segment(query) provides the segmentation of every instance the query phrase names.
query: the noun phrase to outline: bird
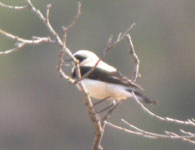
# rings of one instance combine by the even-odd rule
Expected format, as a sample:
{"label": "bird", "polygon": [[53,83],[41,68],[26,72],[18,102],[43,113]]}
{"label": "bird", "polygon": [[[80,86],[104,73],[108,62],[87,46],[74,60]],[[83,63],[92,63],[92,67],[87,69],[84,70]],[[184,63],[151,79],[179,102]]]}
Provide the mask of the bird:
{"label": "bird", "polygon": [[[147,97],[140,92],[143,88],[141,86],[129,79],[118,71],[116,68],[100,59],[100,57],[93,52],[88,50],[78,50],[72,55],[78,60],[79,64],[81,77],[90,71],[96,64],[99,60],[99,62],[93,71],[87,77],[80,81],[81,82],[83,83],[88,92],[89,96],[98,100],[102,100],[106,98],[109,100],[116,101],[124,100],[128,98],[132,98],[134,97],[133,92],[139,101],[150,104],[155,104],[156,100],[151,99]],[[71,75],[74,79],[78,78],[75,64],[72,69]]]}

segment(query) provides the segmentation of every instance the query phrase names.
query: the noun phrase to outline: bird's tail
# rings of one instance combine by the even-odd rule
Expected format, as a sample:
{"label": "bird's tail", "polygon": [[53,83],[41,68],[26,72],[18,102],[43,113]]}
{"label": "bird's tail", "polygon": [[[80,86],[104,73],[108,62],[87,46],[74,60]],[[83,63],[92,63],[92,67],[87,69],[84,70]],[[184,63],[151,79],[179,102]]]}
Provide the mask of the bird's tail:
{"label": "bird's tail", "polygon": [[133,91],[134,93],[138,99],[139,101],[149,104],[156,104],[157,102],[157,101],[149,98],[145,96],[141,93],[140,92],[129,89],[127,90],[132,93]]}

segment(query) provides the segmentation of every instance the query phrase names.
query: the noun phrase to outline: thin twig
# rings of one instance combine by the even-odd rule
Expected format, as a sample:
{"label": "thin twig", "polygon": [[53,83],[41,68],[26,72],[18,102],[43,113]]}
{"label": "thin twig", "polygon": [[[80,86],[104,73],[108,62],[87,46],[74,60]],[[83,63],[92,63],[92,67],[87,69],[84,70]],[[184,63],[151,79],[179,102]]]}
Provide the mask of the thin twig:
{"label": "thin twig", "polygon": [[195,138],[195,133],[189,132],[190,131],[185,131],[182,129],[180,129],[180,132],[184,134],[194,136]]}
{"label": "thin twig", "polygon": [[23,43],[18,43],[15,48],[14,48],[0,52],[0,55],[6,55],[17,51],[25,47],[27,44]]}
{"label": "thin twig", "polygon": [[128,29],[123,33],[119,33],[118,36],[117,40],[112,43],[110,41],[110,45],[108,45],[104,50],[104,54],[103,52],[102,58],[103,58],[107,55],[109,51],[120,43],[127,35],[132,29],[136,24],[137,23],[133,23],[128,27],[130,28],[126,28]]}
{"label": "thin twig", "polygon": [[39,41],[51,42],[51,41],[50,37],[35,37],[37,38],[33,37],[33,39],[29,40],[28,39],[24,39],[20,37],[7,32],[1,29],[0,28],[0,33],[6,36],[11,39],[13,39],[19,42],[29,44],[35,44],[41,42]]}
{"label": "thin twig", "polygon": [[112,109],[111,109],[106,113],[102,119],[103,125],[105,121],[108,120],[113,111],[120,105],[122,101],[119,101],[117,102],[116,103],[113,107]]}
{"label": "thin twig", "polygon": [[0,33],[9,38],[17,41],[15,48],[14,48],[0,52],[0,55],[4,55],[9,54],[13,52],[15,52],[23,48],[28,45],[37,45],[41,43],[53,43],[53,42],[50,37],[33,37],[33,38],[29,40],[30,39],[24,39],[20,37],[7,32],[1,29],[0,28]]}
{"label": "thin twig", "polygon": [[[67,31],[68,31],[75,25],[81,14],[81,6],[82,6],[80,2],[78,2],[77,12],[76,16],[75,16],[73,21],[72,22],[68,27],[64,27],[63,25],[62,29],[63,27],[63,38],[62,43],[63,41],[63,47],[66,47],[67,50],[66,38],[67,40]],[[59,59],[57,67],[58,71],[61,67],[60,64],[61,66],[64,62],[65,49],[62,49],[59,55]],[[77,60],[73,61],[76,63],[74,64],[78,64],[78,61]],[[47,16],[49,16],[48,14]]]}
{"label": "thin twig", "polygon": [[78,2],[77,13],[73,20],[71,24],[68,25],[68,27],[62,26],[63,31],[67,31],[71,29],[73,29],[71,28],[75,25],[81,14],[81,6],[82,6],[80,1]]}
{"label": "thin twig", "polygon": [[118,126],[112,123],[106,121],[105,123],[110,126],[114,128],[119,130],[124,131],[127,133],[128,133],[141,136],[144,137],[154,139],[178,139],[191,143],[195,144],[195,141],[193,140],[194,136],[189,135],[185,136],[187,135],[179,135],[175,133],[171,132],[166,132],[166,134],[160,134],[152,132],[149,132],[141,129],[131,124],[123,119],[122,120],[123,122],[130,127],[134,129],[134,130],[129,129],[121,127],[122,126]]}
{"label": "thin twig", "polygon": [[73,79],[69,76],[61,69],[59,69],[59,73],[63,76],[62,77],[68,81],[73,84],[75,82],[74,79]]}
{"label": "thin twig", "polygon": [[105,124],[110,126],[114,128],[119,130],[124,131],[127,133],[131,133],[132,134],[141,136],[151,138],[155,139],[154,138],[156,137],[152,136],[149,136],[143,133],[134,131],[129,129],[124,128],[120,126],[118,126],[110,122],[106,121],[105,120]]}
{"label": "thin twig", "polygon": [[162,121],[171,122],[178,124],[186,125],[195,126],[195,125],[194,121],[193,121],[189,119],[185,121],[180,120],[171,118],[169,117],[162,117],[152,112],[147,108],[145,107],[143,103],[140,102],[134,93],[133,92],[133,96],[136,101],[141,107],[141,108],[151,116],[158,119]]}
{"label": "thin twig", "polygon": [[[148,132],[137,127],[128,122],[124,119],[121,119],[121,121],[130,127],[136,130],[137,131],[152,135],[153,136],[158,138],[158,136],[161,136],[166,138],[167,137],[169,136],[165,135],[165,136],[161,134],[157,134],[152,132]],[[183,139],[183,137],[186,138],[195,138],[195,136],[193,135],[188,135],[186,136],[182,136]],[[174,134],[176,135],[176,133],[167,131],[165,132],[171,134],[169,133]]]}
{"label": "thin twig", "polygon": [[130,49],[129,51],[132,56],[134,60],[134,64],[135,63],[131,79],[132,79],[132,81],[136,82],[136,81],[138,78],[140,74],[139,71],[140,62],[138,57],[135,51],[131,36],[129,35],[131,34],[127,34],[127,37]]}
{"label": "thin twig", "polygon": [[12,6],[5,4],[4,5],[1,1],[0,3],[0,7],[8,8],[9,9],[20,10],[28,8],[28,6]]}

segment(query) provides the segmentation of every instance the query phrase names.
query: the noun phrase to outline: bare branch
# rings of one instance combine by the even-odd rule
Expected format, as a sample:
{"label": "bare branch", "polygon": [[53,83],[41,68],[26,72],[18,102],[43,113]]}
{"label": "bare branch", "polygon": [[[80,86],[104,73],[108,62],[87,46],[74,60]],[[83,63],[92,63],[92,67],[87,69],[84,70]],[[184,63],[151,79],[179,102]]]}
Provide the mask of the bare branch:
{"label": "bare branch", "polygon": [[[85,87],[82,81],[78,83],[77,86],[79,86],[79,87],[84,95],[85,99],[85,105],[87,106],[89,115],[90,115],[90,117],[94,124],[96,131],[95,137],[93,145],[93,150],[101,150],[103,149],[101,145],[101,141],[104,133],[104,131],[101,124],[101,120],[99,114],[97,114],[93,106],[92,100],[91,99],[86,88]],[[80,67],[78,63],[76,66],[77,70],[77,74],[79,78],[81,78]]]}
{"label": "bare branch", "polygon": [[108,40],[107,45],[107,47],[112,43],[113,39],[113,35],[112,33]]}
{"label": "bare branch", "polygon": [[27,0],[28,3],[30,8],[31,8],[31,9],[40,19],[46,26],[50,32],[56,39],[60,45],[64,45],[63,44],[59,36],[55,31],[51,25],[49,19],[49,15],[51,7],[51,5],[50,3],[47,7],[46,16],[47,14],[46,18],[39,9],[37,9],[31,1],[32,0]]}
{"label": "bare branch", "polygon": [[186,125],[195,126],[195,122],[194,121],[189,119],[185,121],[175,119],[167,117],[162,117],[152,112],[147,108],[144,106],[145,105],[141,103],[138,99],[134,93],[133,92],[133,96],[136,101],[141,107],[143,110],[153,117],[158,119],[162,121],[171,122],[178,124]]}
{"label": "bare branch", "polygon": [[[77,60],[76,59],[72,54],[70,50],[67,48],[66,43],[66,32],[73,27],[73,26],[80,15],[81,13],[81,3],[78,3],[78,12],[74,20],[68,27],[64,29],[64,34],[63,41],[56,32],[51,25],[49,21],[49,16],[51,5],[48,5],[46,13],[46,25],[50,31],[54,36],[57,42],[57,43],[62,49],[59,56],[59,60],[57,68],[61,75],[71,83],[72,83],[75,81],[70,77],[64,72],[62,67],[64,62],[64,56],[65,52],[69,52],[67,54],[72,58],[76,67],[77,74],[79,78],[81,78],[80,67]],[[101,145],[101,140],[104,133],[104,131],[101,125],[101,121],[100,117],[95,111],[91,98],[90,98],[87,90],[82,82],[80,82],[76,85],[80,88],[81,91],[84,95],[85,104],[87,107],[90,117],[94,124],[96,132],[96,135],[94,140],[93,149],[96,150],[101,150],[103,149]],[[35,10],[34,8],[33,10]],[[32,6],[33,8],[33,5]]]}
{"label": "bare branch", "polygon": [[[162,117],[152,112],[144,106],[144,104],[140,102],[134,93],[133,94],[134,98],[138,104],[142,107],[142,109],[150,115],[160,120],[169,122],[173,122],[179,124],[188,125],[195,126],[195,122],[192,118],[192,120],[189,119],[186,121],[179,120],[167,117]],[[131,34],[127,34],[129,44],[130,48],[130,52],[134,59],[135,65],[133,66],[135,66],[133,71],[132,78],[133,81],[137,81],[136,80],[139,76],[139,67],[140,63],[138,62],[140,62],[138,57],[135,51],[131,36],[129,35]]]}
{"label": "bare branch", "polygon": [[46,17],[46,23],[49,24],[50,24],[49,19],[51,6],[53,6],[51,4],[47,4]]}
{"label": "bare branch", "polygon": [[[78,2],[77,14],[72,22],[68,27],[64,27],[63,25],[62,29],[63,27],[63,37],[62,44],[63,42],[63,47],[66,47],[67,49],[66,41],[67,35],[67,31],[69,31],[76,23],[76,22],[79,18],[81,14],[81,4],[82,3]],[[62,65],[64,63],[64,59],[65,49],[62,49],[59,55],[59,59],[58,66],[57,65],[58,71],[61,67],[59,66]],[[76,59],[75,61],[76,65],[78,62]],[[49,15],[46,15],[48,16],[47,19],[48,17],[47,21],[48,19],[49,21]],[[49,12],[48,10],[47,13],[48,14],[49,14]],[[75,80],[74,82],[76,82]]]}
{"label": "bare branch", "polygon": [[[135,130],[135,131],[123,128],[119,126],[117,126],[111,123],[106,121],[106,118],[104,123],[105,123],[113,127],[124,131],[129,133],[134,134],[145,137],[150,138],[157,138],[174,139],[180,139],[184,141],[186,141],[190,143],[195,143],[195,138],[194,133],[188,132],[186,132],[182,130],[180,131],[186,134],[188,135],[179,135],[173,132],[164,132],[167,134],[159,134],[151,132],[148,132],[137,127],[129,123],[123,119],[122,120],[123,122]],[[130,54],[133,56],[134,62],[135,63],[133,72],[132,76],[132,80],[135,82],[140,75],[139,72],[139,68],[140,62],[138,57],[135,51],[134,47],[130,34],[125,35],[127,36],[130,48]],[[171,121],[177,123],[183,124],[187,124],[194,125],[194,120],[183,121],[177,120],[170,118],[166,117],[164,118],[153,113],[146,108],[137,98],[133,92],[134,96],[134,98],[142,107],[146,111],[151,115],[156,117],[161,120],[166,121]],[[118,41],[120,41],[121,37],[123,37],[123,35],[121,34],[119,34],[117,40]],[[109,44],[112,39],[110,37],[109,42]]]}
{"label": "bare branch", "polygon": [[41,20],[45,23],[46,22],[46,18],[44,16],[41,12],[41,11],[36,8],[31,1],[32,0],[26,0],[29,6],[32,10],[40,19]]}
{"label": "bare branch", "polygon": [[127,34],[127,37],[130,49],[129,51],[132,56],[134,60],[135,66],[134,64],[134,68],[131,79],[135,82],[138,78],[140,74],[139,73],[139,68],[140,62],[138,57],[135,51],[131,36],[129,35],[131,34]]}
{"label": "bare branch", "polygon": [[50,11],[52,6],[53,5],[49,4],[47,6],[46,14],[46,18],[45,23],[43,19],[43,21],[52,35],[53,35],[57,42],[58,45],[59,43],[59,46],[63,48],[63,42],[58,34],[54,29],[50,22],[50,17],[49,19],[50,13]]}
{"label": "bare branch", "polygon": [[0,33],[6,36],[11,39],[17,40],[19,42],[28,43],[32,43],[32,40],[30,40],[24,39],[20,37],[7,32],[1,29],[0,28]]}
{"label": "bare branch", "polygon": [[110,50],[119,44],[119,42],[121,42],[127,35],[136,24],[137,23],[132,23],[130,27],[128,28],[127,29],[124,33],[119,33],[117,40],[112,43],[109,44],[111,45],[108,45],[104,50],[104,54],[103,52],[102,58],[104,58]]}
{"label": "bare branch", "polygon": [[70,83],[74,83],[74,80],[69,76],[61,69],[59,71],[63,78],[70,82]]}
{"label": "bare branch", "polygon": [[118,126],[110,122],[105,121],[105,124],[110,126],[116,129],[127,132],[128,133],[130,133],[136,135],[142,136],[150,138],[154,138],[152,139],[156,138],[154,136],[150,136],[143,133],[134,131],[129,129],[124,128],[120,126]]}
{"label": "bare branch", "polygon": [[19,43],[15,45],[18,45],[14,48],[1,52],[0,51],[0,55],[6,55],[17,51],[25,47],[27,44],[23,43]]}
{"label": "bare branch", "polygon": [[44,24],[45,24],[49,31],[56,40],[56,45],[57,43],[59,47],[68,54],[68,57],[69,55],[71,59],[76,63],[77,63],[77,61],[75,57],[73,56],[71,51],[64,46],[63,40],[61,40],[60,36],[58,34],[54,29],[50,23],[49,18],[50,8],[51,10],[51,5],[48,6],[50,7],[47,7],[46,15],[48,15],[47,17],[43,17],[45,16],[41,13],[41,11],[36,8],[31,1],[32,0],[27,0],[27,4],[28,2],[30,9],[31,7],[32,12],[36,14]]}
{"label": "bare branch", "polygon": [[62,26],[63,31],[65,31],[69,30],[75,25],[81,14],[81,6],[82,6],[80,1],[78,2],[77,13],[73,20],[71,24],[68,25],[68,27]]}
{"label": "bare branch", "polygon": [[144,137],[154,139],[178,139],[191,143],[195,144],[195,140],[193,140],[195,137],[191,135],[179,135],[175,133],[166,131],[165,133],[167,134],[160,134],[152,132],[149,132],[141,129],[131,124],[123,119],[121,120],[127,125],[133,129],[133,130],[121,127],[114,124],[106,121],[105,123],[110,126],[116,129],[127,132],[128,133]]}
{"label": "bare branch", "polygon": [[51,37],[34,37],[30,40],[21,38],[21,37],[11,34],[1,29],[0,28],[0,33],[9,38],[12,39],[16,40],[19,43],[17,43],[15,48],[8,50],[3,51],[5,52],[0,52],[0,56],[2,54],[9,54],[16,51],[21,50],[19,49],[24,48],[24,46],[29,45],[37,45],[41,43],[50,43],[54,42],[49,38]]}
{"label": "bare branch", "polygon": [[189,132],[182,130],[184,129],[180,129],[180,132],[184,134],[194,136],[195,138],[195,133],[190,132],[188,131]]}
{"label": "bare branch", "polygon": [[5,4],[4,4],[0,2],[0,7],[11,9],[18,10],[20,10],[28,8],[28,6],[12,6]]}

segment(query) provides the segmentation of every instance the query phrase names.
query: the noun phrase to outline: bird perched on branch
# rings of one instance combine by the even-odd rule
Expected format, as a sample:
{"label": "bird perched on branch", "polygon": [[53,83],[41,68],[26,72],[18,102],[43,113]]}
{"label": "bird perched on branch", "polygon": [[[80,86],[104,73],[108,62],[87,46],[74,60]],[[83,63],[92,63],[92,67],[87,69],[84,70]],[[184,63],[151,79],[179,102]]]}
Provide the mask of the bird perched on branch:
{"label": "bird perched on branch", "polygon": [[[80,50],[73,54],[74,56],[79,62],[81,77],[87,73],[93,68],[94,68],[92,72],[82,80],[79,82],[83,82],[84,86],[88,90],[89,96],[93,97],[93,98],[101,100],[107,98],[110,100],[122,100],[128,98],[132,98],[133,96],[133,92],[140,101],[151,104],[155,104],[157,102],[143,95],[139,90],[143,90],[143,88],[139,85],[135,83],[120,73],[117,69],[101,60],[96,54],[91,51],[85,50]],[[77,73],[75,65],[72,70],[72,76],[73,78],[77,78]]]}

